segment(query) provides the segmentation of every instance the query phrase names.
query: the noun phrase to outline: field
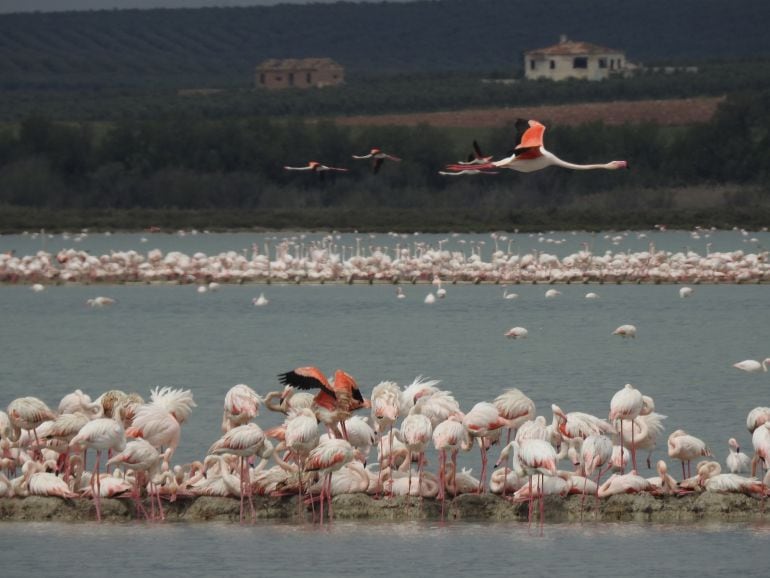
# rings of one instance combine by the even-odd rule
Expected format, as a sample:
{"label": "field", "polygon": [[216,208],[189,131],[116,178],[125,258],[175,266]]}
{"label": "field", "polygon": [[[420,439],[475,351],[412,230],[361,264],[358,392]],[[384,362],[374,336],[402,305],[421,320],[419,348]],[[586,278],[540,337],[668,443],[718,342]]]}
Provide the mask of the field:
{"label": "field", "polygon": [[425,123],[437,127],[470,128],[497,127],[521,118],[536,119],[548,124],[565,125],[577,125],[589,122],[601,122],[612,125],[647,122],[667,126],[686,125],[708,122],[724,98],[720,96],[682,99],[600,102],[534,107],[512,107],[426,113],[339,117],[335,118],[336,124],[354,126],[376,126],[391,125],[412,126]]}

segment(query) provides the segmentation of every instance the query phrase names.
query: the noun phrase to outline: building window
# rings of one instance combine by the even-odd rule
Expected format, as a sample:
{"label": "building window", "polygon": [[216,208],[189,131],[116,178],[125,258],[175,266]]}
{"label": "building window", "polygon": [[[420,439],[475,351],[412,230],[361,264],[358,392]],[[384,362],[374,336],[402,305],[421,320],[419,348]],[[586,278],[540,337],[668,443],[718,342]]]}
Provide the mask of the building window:
{"label": "building window", "polygon": [[293,73],[289,73],[288,78],[288,82],[289,86],[294,86],[294,75]]}
{"label": "building window", "polygon": [[598,67],[602,69],[607,68],[608,63],[606,58],[599,58],[598,61]]}
{"label": "building window", "polygon": [[588,58],[586,57],[575,57],[573,61],[573,68],[578,69],[587,69],[588,67]]}
{"label": "building window", "polygon": [[530,60],[530,70],[535,70],[536,66],[535,60]]}
{"label": "building window", "polygon": [[556,67],[556,62],[554,60],[550,60],[550,64],[549,65],[551,70],[554,70]]}

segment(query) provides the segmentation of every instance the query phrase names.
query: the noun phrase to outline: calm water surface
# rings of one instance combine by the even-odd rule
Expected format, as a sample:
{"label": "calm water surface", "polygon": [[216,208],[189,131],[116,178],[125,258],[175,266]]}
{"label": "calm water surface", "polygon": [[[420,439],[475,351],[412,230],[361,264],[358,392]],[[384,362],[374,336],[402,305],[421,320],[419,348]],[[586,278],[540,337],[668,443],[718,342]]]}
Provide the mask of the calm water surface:
{"label": "calm water surface", "polygon": [[[770,374],[747,374],[730,367],[738,360],[770,356],[770,286],[697,286],[691,299],[680,299],[677,286],[564,285],[557,299],[544,299],[545,286],[517,286],[518,300],[503,300],[501,286],[448,285],[448,297],[430,306],[422,303],[429,286],[406,286],[407,299],[397,300],[392,286],[264,286],[224,286],[218,291],[199,295],[193,286],[62,286],[35,293],[27,287],[0,287],[0,408],[22,395],[36,395],[55,407],[62,396],[77,387],[94,396],[115,387],[148,395],[150,387],[167,385],[192,389],[198,405],[184,431],[174,462],[197,460],[218,436],[224,393],[236,383],[247,383],[261,393],[280,388],[275,375],[301,365],[316,365],[329,374],[341,367],[356,377],[365,395],[382,379],[406,385],[419,375],[440,379],[467,411],[476,401],[491,400],[505,388],[518,387],[534,399],[540,413],[551,419],[550,404],[605,416],[613,394],[629,382],[655,398],[657,411],[667,415],[665,436],[680,427],[704,439],[723,462],[728,437],[736,436],[743,447],[752,448],[744,419],[756,405],[770,405]],[[137,572],[195,576],[242,573],[261,575],[377,575],[413,573],[421,566],[450,575],[473,573],[492,576],[526,571],[541,575],[639,575],[657,571],[682,575],[761,575],[770,560],[769,526],[734,524],[691,526],[627,524],[547,525],[542,539],[521,524],[370,524],[341,522],[323,530],[307,525],[264,523],[253,527],[216,524],[186,525],[0,524],[2,576],[26,573],[102,574],[98,569],[82,571],[83,559],[100,559],[104,573],[126,575]],[[209,253],[250,246],[245,236],[198,235],[194,249]],[[715,250],[752,250],[737,231],[710,237]],[[26,236],[5,237],[0,249],[29,253],[21,244],[41,242]],[[624,322],[638,325],[638,338],[624,341],[610,333]],[[660,234],[655,242],[679,250],[692,237],[679,232],[677,238]],[[84,301],[101,294],[118,299],[112,308],[90,309]],[[529,329],[529,339],[510,341],[502,334],[516,324]],[[157,245],[117,246],[115,236],[97,238],[106,248],[148,250]],[[253,308],[250,300],[262,290],[271,301],[267,307]],[[479,470],[475,452],[461,456],[461,464]],[[265,428],[279,423],[278,416],[267,414],[257,420]],[[598,301],[583,298],[588,290],[600,294]],[[650,240],[629,237],[628,242],[644,245]],[[576,238],[564,252],[580,250]],[[186,243],[191,236],[162,238]],[[665,457],[665,438],[657,455]]]}

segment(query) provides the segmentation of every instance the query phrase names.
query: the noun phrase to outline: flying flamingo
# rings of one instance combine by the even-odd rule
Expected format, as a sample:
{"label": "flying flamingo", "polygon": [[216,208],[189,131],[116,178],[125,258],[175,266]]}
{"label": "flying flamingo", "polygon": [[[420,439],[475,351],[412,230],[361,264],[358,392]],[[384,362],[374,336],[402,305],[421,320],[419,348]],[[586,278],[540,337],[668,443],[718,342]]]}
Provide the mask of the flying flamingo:
{"label": "flying flamingo", "polygon": [[253,503],[247,458],[255,455],[265,459],[273,452],[273,446],[267,440],[265,434],[256,423],[247,423],[233,428],[228,431],[208,449],[208,454],[231,454],[240,457],[240,523],[244,521],[244,496],[248,494],[248,498],[253,522],[256,518],[256,512]]}
{"label": "flying flamingo", "polygon": [[321,181],[323,181],[326,172],[348,172],[347,168],[330,167],[322,164],[316,161],[311,161],[305,166],[298,167],[288,166],[284,166],[283,169],[291,171],[311,171],[317,173]]}
{"label": "flying flamingo", "polygon": [[[588,170],[597,169],[614,170],[628,168],[628,163],[624,161],[613,161],[603,164],[577,164],[564,161],[545,149],[543,145],[543,137],[545,130],[545,126],[535,120],[528,120],[520,119],[516,122],[517,144],[512,155],[501,160],[475,165],[475,169],[491,169],[504,168],[527,173],[543,169],[550,166],[556,166],[576,170]],[[466,169],[467,165],[459,164],[446,166],[449,171],[460,171]]]}
{"label": "flying flamingo", "polygon": [[460,161],[456,164],[464,166],[473,165],[480,165],[487,164],[491,162],[494,156],[487,156],[483,154],[479,144],[475,139],[472,143],[473,152],[468,157],[466,161]]}
{"label": "flying flamingo", "polygon": [[625,419],[631,422],[631,453],[633,469],[637,471],[636,457],[634,439],[635,434],[634,421],[640,414],[643,408],[643,398],[642,393],[631,384],[625,384],[624,388],[615,393],[612,398],[610,404],[609,420],[612,424],[617,420],[621,421],[620,434],[620,442],[623,446],[623,430],[622,423]]}
{"label": "flying flamingo", "polygon": [[111,418],[98,418],[85,424],[70,442],[70,448],[84,449],[89,448],[95,449],[97,454],[95,467],[91,479],[91,483],[96,509],[97,521],[101,521],[100,500],[101,491],[99,474],[101,454],[103,450],[119,452],[123,451],[126,445],[126,435],[121,424]]}
{"label": "flying flamingo", "polygon": [[402,159],[398,157],[384,153],[380,148],[372,148],[367,155],[352,155],[352,158],[357,159],[372,159],[372,173],[377,174],[381,167],[385,159],[399,163]]}
{"label": "flying flamingo", "polygon": [[323,524],[324,497],[328,504],[328,515],[330,522],[333,517],[332,507],[331,482],[332,473],[338,470],[355,459],[355,449],[346,439],[329,438],[310,451],[305,466],[307,472],[319,472],[324,479],[322,486],[320,497],[321,508],[320,513],[320,523]]}

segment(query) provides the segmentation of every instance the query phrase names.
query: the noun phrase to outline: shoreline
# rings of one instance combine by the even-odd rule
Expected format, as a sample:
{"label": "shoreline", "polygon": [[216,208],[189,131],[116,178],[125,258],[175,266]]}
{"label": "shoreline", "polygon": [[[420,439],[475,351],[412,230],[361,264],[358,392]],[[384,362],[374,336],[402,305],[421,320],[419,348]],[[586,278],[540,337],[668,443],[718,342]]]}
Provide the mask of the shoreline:
{"label": "shoreline", "polygon": [[[601,499],[597,511],[594,496],[571,495],[567,497],[549,496],[545,498],[545,517],[547,522],[644,522],[661,523],[715,521],[733,522],[770,521],[770,509],[764,508],[764,500],[741,494],[720,494],[713,491],[681,496],[654,496],[648,493],[617,495]],[[364,494],[345,494],[333,498],[334,520],[409,521],[485,521],[490,522],[527,521],[528,502],[514,502],[493,494],[462,494],[453,500],[447,499],[443,518],[440,501],[412,497],[408,507],[405,497],[376,499]],[[0,522],[48,521],[71,522],[96,521],[91,499],[67,499],[52,497],[31,496],[24,498],[0,498]],[[202,496],[193,498],[181,497],[163,504],[166,523],[232,522],[239,522],[240,501],[236,498]],[[313,521],[310,506],[303,506],[303,518],[298,515],[297,496],[279,498],[254,496],[257,521]],[[133,500],[124,498],[102,498],[101,503],[103,521],[128,522],[135,520]],[[251,521],[246,502],[246,522]]]}

